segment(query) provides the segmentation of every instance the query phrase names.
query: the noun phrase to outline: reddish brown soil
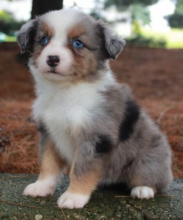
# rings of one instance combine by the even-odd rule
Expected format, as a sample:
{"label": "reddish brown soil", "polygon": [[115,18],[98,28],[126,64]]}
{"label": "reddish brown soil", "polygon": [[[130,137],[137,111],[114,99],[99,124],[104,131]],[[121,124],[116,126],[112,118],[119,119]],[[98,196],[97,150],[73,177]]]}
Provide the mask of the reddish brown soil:
{"label": "reddish brown soil", "polygon": [[[183,50],[150,49],[148,48],[134,48],[126,47],[120,57],[115,61],[111,62],[112,68],[116,74],[117,79],[121,82],[128,83],[131,87],[136,98],[143,107],[145,107],[152,117],[160,126],[164,133],[166,133],[173,150],[173,171],[175,177],[183,177],[183,88]],[[32,79],[27,68],[21,63],[17,62],[17,57],[20,50],[15,46],[10,46],[6,48],[0,44],[0,172],[19,173],[37,173],[39,169],[38,162],[38,152],[37,148],[38,142],[38,136],[35,126],[30,117],[31,113],[31,104],[34,98],[33,85]]]}

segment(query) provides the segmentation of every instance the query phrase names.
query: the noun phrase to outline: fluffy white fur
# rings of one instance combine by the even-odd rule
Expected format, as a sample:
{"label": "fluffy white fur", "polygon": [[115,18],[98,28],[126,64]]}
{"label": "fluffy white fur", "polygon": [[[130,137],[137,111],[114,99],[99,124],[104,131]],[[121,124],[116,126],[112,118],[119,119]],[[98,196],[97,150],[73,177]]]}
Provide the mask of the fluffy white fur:
{"label": "fluffy white fur", "polygon": [[44,20],[49,26],[53,28],[55,35],[55,39],[58,38],[56,39],[60,38],[60,41],[62,41],[66,40],[68,31],[69,30],[73,27],[78,20],[79,12],[78,10],[69,9],[65,9],[65,10],[52,11],[44,15]]}
{"label": "fluffy white fur", "polygon": [[[67,70],[68,72],[69,68],[72,68],[73,61],[73,57],[71,51],[65,46],[67,42],[67,36],[68,32],[74,25],[77,20],[78,15],[77,11],[71,10],[63,10],[62,13],[59,11],[55,11],[48,13],[50,14],[45,14],[44,19],[45,23],[46,23],[51,27],[52,27],[54,34],[54,36],[38,58],[36,62],[37,64],[36,74],[42,77],[44,74],[44,77],[50,80],[65,80],[65,78],[66,74],[68,78]],[[50,68],[45,61],[46,61],[48,56],[50,56],[51,55],[56,55],[60,58],[60,62],[58,66],[56,68],[55,66],[55,71],[59,73],[60,74],[51,74],[47,72],[50,71]]]}
{"label": "fluffy white fur", "polygon": [[[58,84],[41,79],[36,77],[38,92],[39,94],[33,106],[33,116],[36,121],[43,120],[50,134],[62,156],[71,164],[73,160],[74,154],[74,146],[71,133],[75,134],[80,127],[89,125],[92,118],[92,113],[94,109],[102,103],[103,99],[102,95],[99,95],[98,91],[105,91],[106,86],[110,83],[111,85],[114,81],[114,80],[109,72],[97,83],[90,83],[84,82],[73,85],[63,84]],[[35,72],[32,73],[35,74]]]}
{"label": "fluffy white fur", "polygon": [[23,195],[27,196],[38,197],[38,196],[43,197],[50,195],[52,195],[54,192],[56,187],[57,181],[58,180],[54,177],[49,177],[43,180],[38,180],[34,183],[28,185],[25,189],[23,193]]}
{"label": "fluffy white fur", "polygon": [[132,189],[131,194],[132,197],[142,199],[149,199],[154,197],[154,192],[152,188],[145,186],[138,186],[140,187],[136,187]]}
{"label": "fluffy white fur", "polygon": [[79,208],[83,208],[85,204],[89,201],[90,196],[88,195],[76,194],[70,193],[66,191],[66,192],[62,194],[58,200],[57,205],[58,203],[59,208],[66,208],[70,209]]}

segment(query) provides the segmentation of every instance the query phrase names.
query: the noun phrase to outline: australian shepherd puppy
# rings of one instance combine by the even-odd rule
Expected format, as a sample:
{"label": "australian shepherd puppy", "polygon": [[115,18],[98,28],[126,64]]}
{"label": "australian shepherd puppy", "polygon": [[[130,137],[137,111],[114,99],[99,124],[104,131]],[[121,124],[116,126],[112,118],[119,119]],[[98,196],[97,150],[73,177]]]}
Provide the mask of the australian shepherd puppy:
{"label": "australian shepherd puppy", "polygon": [[141,199],[153,198],[155,193],[163,190],[168,187],[172,180],[171,163],[171,151],[166,139],[157,126],[139,106],[134,99],[128,86],[123,84],[119,84],[115,79],[109,66],[109,59],[115,59],[120,53],[125,43],[122,39],[115,35],[111,31],[103,22],[95,20],[89,16],[77,10],[52,11],[34,19],[22,26],[17,36],[18,43],[22,52],[30,51],[31,55],[29,62],[30,70],[34,78],[37,97],[33,105],[33,115],[40,134],[40,144],[41,162],[40,173],[37,181],[27,186],[24,191],[24,195],[35,197],[53,194],[60,176],[65,172],[69,172],[70,182],[68,189],[58,200],[58,207],[63,208],[82,208],[89,200],[93,191],[100,185],[106,185],[116,183],[125,183],[131,188],[131,196]]}

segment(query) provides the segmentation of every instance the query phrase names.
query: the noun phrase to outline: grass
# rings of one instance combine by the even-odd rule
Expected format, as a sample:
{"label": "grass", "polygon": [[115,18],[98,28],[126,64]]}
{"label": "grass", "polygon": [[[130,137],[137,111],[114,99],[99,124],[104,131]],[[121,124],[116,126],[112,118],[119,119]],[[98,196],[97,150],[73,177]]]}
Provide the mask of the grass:
{"label": "grass", "polygon": [[7,35],[5,39],[5,42],[15,42],[16,41],[16,37],[14,36],[9,36]]}
{"label": "grass", "polygon": [[156,41],[164,40],[166,43],[165,47],[170,49],[183,48],[183,29],[173,29],[173,28],[169,30],[169,31],[165,33],[161,33],[153,30],[148,30],[142,27],[140,32],[142,36],[142,37],[147,38],[151,38]]}

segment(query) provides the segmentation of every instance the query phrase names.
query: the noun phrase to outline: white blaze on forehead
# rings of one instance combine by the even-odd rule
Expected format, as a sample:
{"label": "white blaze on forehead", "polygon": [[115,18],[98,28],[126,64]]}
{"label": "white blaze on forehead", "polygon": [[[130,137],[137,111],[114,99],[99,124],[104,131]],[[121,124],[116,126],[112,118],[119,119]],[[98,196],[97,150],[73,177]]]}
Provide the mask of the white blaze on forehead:
{"label": "white blaze on forehead", "polygon": [[[48,25],[48,29],[49,27],[52,31],[54,36],[51,36],[49,44],[43,49],[40,56],[38,57],[36,61],[39,72],[44,73],[50,71],[50,67],[47,65],[46,61],[49,55],[50,56],[57,56],[60,58],[60,62],[56,68],[55,69],[56,72],[61,74],[65,73],[66,74],[68,70],[72,67],[73,57],[72,52],[66,47],[68,40],[68,34],[71,29],[80,21],[82,17],[82,13],[78,11],[70,9],[68,10],[63,10],[53,11],[46,14],[41,17],[41,20]],[[52,79],[55,76],[51,76]]]}
{"label": "white blaze on forehead", "polygon": [[76,10],[68,9],[64,10],[53,11],[48,13],[44,15],[44,21],[52,28],[53,28],[55,36],[54,37],[63,39],[67,37],[67,35],[68,31],[78,23],[78,18],[79,20],[80,15],[82,15],[82,13]]}

